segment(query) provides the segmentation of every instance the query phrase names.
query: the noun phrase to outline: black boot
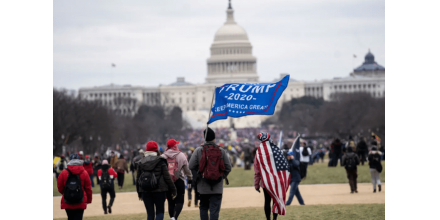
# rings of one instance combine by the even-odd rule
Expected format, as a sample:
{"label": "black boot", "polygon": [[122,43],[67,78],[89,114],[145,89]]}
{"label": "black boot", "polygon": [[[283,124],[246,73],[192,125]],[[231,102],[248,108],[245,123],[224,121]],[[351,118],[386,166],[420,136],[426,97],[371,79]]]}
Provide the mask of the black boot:
{"label": "black boot", "polygon": [[379,192],[381,192],[381,185],[378,185]]}
{"label": "black boot", "polygon": [[376,189],[374,189],[373,193],[376,193]]}

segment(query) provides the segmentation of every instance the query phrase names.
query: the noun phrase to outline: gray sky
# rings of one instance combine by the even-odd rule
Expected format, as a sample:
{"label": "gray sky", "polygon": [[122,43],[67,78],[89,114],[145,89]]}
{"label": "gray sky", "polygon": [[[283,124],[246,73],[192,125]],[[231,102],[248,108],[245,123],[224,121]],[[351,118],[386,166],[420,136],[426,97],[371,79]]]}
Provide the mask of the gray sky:
{"label": "gray sky", "polygon": [[[203,83],[207,74],[206,59],[210,56],[209,51],[215,33],[226,20],[227,0],[190,0],[132,1],[97,0],[91,1],[78,0],[74,1],[53,1],[54,11],[53,36],[54,86],[77,90],[81,87],[99,86],[111,83],[145,86],[155,86],[172,83],[180,76],[184,76],[186,81],[193,83]],[[265,0],[232,0],[236,22],[246,30],[253,47],[253,55],[257,57],[257,71],[261,81],[274,80],[281,73],[290,73],[292,78],[299,80],[327,79],[339,76],[347,76],[353,68],[361,65],[369,48],[379,64],[385,66],[385,0]],[[111,63],[115,63],[117,68],[111,68]],[[358,55],[356,59],[352,59],[354,54]]]}

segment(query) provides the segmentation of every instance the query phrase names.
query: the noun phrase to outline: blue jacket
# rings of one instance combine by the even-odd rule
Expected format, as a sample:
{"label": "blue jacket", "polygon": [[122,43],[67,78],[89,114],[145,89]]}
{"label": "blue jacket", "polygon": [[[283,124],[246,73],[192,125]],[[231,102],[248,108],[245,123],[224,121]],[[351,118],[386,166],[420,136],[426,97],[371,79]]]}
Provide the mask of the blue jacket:
{"label": "blue jacket", "polygon": [[301,182],[300,169],[300,165],[299,167],[300,162],[298,160],[294,159],[290,160],[288,160],[289,169],[291,177],[291,182]]}

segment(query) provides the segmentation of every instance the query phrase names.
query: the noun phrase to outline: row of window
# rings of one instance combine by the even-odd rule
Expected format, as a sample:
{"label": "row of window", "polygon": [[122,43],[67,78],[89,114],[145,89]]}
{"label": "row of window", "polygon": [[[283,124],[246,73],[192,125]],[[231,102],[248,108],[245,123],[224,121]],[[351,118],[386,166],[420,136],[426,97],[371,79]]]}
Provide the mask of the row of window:
{"label": "row of window", "polygon": [[[340,89],[348,89],[346,88],[350,89],[352,88],[355,89],[364,89],[368,88],[368,89],[372,88],[376,88],[376,84],[357,84],[351,85],[352,84],[348,85],[338,85],[340,86],[334,85],[333,87],[335,90]],[[380,85],[377,85],[377,88],[380,88]],[[332,87],[329,88],[332,89]]]}
{"label": "row of window", "polygon": [[252,49],[250,48],[227,48],[225,49],[212,49],[212,55],[222,55],[239,54],[250,54],[252,53]]}
{"label": "row of window", "polygon": [[119,92],[118,93],[114,92],[115,93],[93,93],[89,94],[89,97],[93,98],[93,97],[97,98],[100,97],[98,98],[107,97],[127,97],[134,96],[134,94],[133,93]]}

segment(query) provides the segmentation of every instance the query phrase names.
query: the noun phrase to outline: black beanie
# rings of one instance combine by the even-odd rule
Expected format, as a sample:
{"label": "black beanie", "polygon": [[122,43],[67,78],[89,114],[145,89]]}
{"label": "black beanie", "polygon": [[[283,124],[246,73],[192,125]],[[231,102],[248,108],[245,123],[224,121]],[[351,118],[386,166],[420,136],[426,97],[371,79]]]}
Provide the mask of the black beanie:
{"label": "black beanie", "polygon": [[205,138],[205,134],[206,136],[205,142],[206,141],[211,141],[215,139],[215,135],[214,131],[210,128],[208,126],[208,132],[206,135],[206,128],[203,133]]}
{"label": "black beanie", "polygon": [[353,148],[349,146],[348,148],[347,146],[347,152],[353,152]]}

